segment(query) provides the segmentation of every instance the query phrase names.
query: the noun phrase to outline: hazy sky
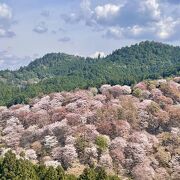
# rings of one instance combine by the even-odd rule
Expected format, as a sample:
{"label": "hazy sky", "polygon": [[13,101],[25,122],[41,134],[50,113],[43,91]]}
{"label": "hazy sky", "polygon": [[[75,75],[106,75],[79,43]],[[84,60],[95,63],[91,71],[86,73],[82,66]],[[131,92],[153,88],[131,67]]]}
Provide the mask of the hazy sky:
{"label": "hazy sky", "polygon": [[5,68],[15,69],[21,66],[26,65],[32,60],[47,53],[54,52],[62,52],[79,55],[88,56],[92,56],[96,55],[100,52],[105,55],[120,47],[132,44],[144,40],[152,40],[159,41],[176,45],[180,45],[180,0],[0,0],[0,69],[7,69]]}

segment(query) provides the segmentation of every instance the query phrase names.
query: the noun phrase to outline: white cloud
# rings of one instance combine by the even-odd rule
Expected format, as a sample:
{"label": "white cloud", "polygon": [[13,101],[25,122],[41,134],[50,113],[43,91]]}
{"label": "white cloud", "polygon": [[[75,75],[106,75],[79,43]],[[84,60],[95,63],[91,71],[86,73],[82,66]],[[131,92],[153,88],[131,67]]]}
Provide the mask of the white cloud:
{"label": "white cloud", "polygon": [[9,37],[9,38],[15,36],[15,33],[13,31],[0,28],[0,38]]}
{"label": "white cloud", "polygon": [[79,21],[83,20],[84,21],[86,25],[91,26],[95,26],[97,25],[95,20],[94,17],[94,12],[91,6],[91,1],[89,0],[82,0],[80,4],[80,9],[81,7],[78,17],[79,17]]}
{"label": "white cloud", "polygon": [[2,59],[0,59],[0,67],[4,62],[4,60]]}
{"label": "white cloud", "polygon": [[177,6],[177,0],[173,0],[172,3],[168,0],[119,0],[105,4],[97,5],[98,1],[94,4],[89,0],[82,0],[80,4],[80,9],[76,12],[72,12],[65,17],[65,22],[73,23],[84,22],[86,25],[91,27],[93,31],[98,31],[103,33],[103,37],[118,39],[135,39],[164,40],[173,40],[175,35],[178,39],[179,37],[178,32],[180,28],[180,12],[180,2]]}
{"label": "white cloud", "polygon": [[35,32],[41,34],[45,33],[49,30],[48,29],[45,23],[45,22],[40,22],[38,25],[37,24],[33,30]]}
{"label": "white cloud", "polygon": [[144,0],[140,3],[140,7],[141,5],[140,11],[147,12],[149,13],[151,17],[155,19],[159,19],[161,15],[161,12],[158,1],[156,0]]}
{"label": "white cloud", "polygon": [[20,66],[24,66],[32,60],[32,58],[28,56],[20,57],[17,56],[11,53],[10,50],[3,50],[1,51],[0,52],[0,70],[7,69],[7,68],[13,70],[14,70],[20,67]]}
{"label": "white cloud", "polygon": [[131,27],[121,27],[115,26],[117,27],[112,27],[108,28],[105,32],[104,37],[116,39],[116,40],[123,39],[141,39],[158,40],[162,41],[169,40],[167,41],[172,40],[179,39],[180,37],[178,29],[180,29],[180,19],[175,20],[171,17],[167,17],[169,18],[162,19],[159,21],[148,24],[150,25],[145,26],[135,25]]}
{"label": "white cloud", "polygon": [[97,51],[93,54],[89,56],[92,58],[98,58],[100,56],[101,57],[105,57],[106,56],[104,52],[100,51]]}
{"label": "white cloud", "polygon": [[172,37],[173,35],[177,35],[177,39],[178,38],[178,34],[176,33],[179,33],[178,30],[180,27],[180,18],[176,20],[175,21],[172,17],[168,17],[168,18],[163,19],[156,24],[157,29],[157,33],[156,33],[159,38],[162,39],[168,39]]}
{"label": "white cloud", "polygon": [[[118,40],[121,39],[141,39],[158,40],[162,41],[171,40],[175,40],[175,36],[177,41],[180,37],[179,33],[180,25],[180,18],[176,13],[176,17],[173,10],[171,9],[171,16],[165,12],[167,11],[167,6],[163,6],[160,2],[161,1],[153,0],[141,0],[143,1],[132,0],[131,2],[127,2],[122,8],[119,13],[117,21],[114,22],[114,26],[113,24],[106,24],[104,25],[105,33],[103,36],[109,38],[113,38]],[[174,10],[176,10],[177,6],[171,6],[171,8],[174,7]]]}
{"label": "white cloud", "polygon": [[103,36],[104,37],[109,38],[116,39],[120,40],[119,39],[123,38],[123,33],[124,29],[120,27],[116,27],[118,26],[114,27],[111,27],[106,30]]}
{"label": "white cloud", "polygon": [[68,37],[61,37],[63,38],[59,38],[58,41],[61,42],[65,42],[63,43],[68,42],[71,40],[69,37]]}
{"label": "white cloud", "polygon": [[96,7],[92,7],[91,2],[90,0],[82,0],[80,4],[80,8],[79,11],[75,12],[72,12],[68,14],[64,14],[61,16],[67,24],[68,23],[77,23],[81,21],[85,22],[85,25],[90,26],[94,29],[98,29],[98,26],[101,26],[112,22],[110,21],[119,16],[118,15],[120,10],[123,6],[125,4],[117,4],[119,5],[114,4],[110,4],[98,5]]}
{"label": "white cloud", "polygon": [[88,16],[93,14],[93,11],[91,9],[91,1],[89,0],[82,0],[81,4],[80,5],[81,9],[85,14],[86,12]]}
{"label": "white cloud", "polygon": [[68,14],[64,15],[64,18],[65,22],[70,23],[74,22],[76,23],[84,20],[86,25],[97,26],[129,26],[133,26],[139,23],[141,24],[145,24],[149,22],[150,21],[158,19],[160,17],[161,13],[160,7],[156,0],[133,0],[129,1],[125,0],[119,1],[119,3],[118,4],[116,0],[116,4],[111,3],[100,5],[98,5],[94,7],[92,6],[89,0],[83,0],[80,5],[80,10],[76,12],[72,12]]}
{"label": "white cloud", "polygon": [[0,2],[0,38],[10,38],[14,36],[15,36],[15,34],[11,29],[12,24],[14,24],[13,18],[12,11],[10,7],[4,3],[2,5]]}
{"label": "white cloud", "polygon": [[6,4],[2,3],[4,4],[0,4],[0,19],[11,19],[12,17],[12,13],[10,7],[9,8]]}
{"label": "white cloud", "polygon": [[106,18],[108,18],[112,16],[115,16],[119,13],[120,9],[120,5],[108,4],[103,5],[105,6],[97,6],[95,9],[95,11],[97,19]]}
{"label": "white cloud", "polygon": [[81,19],[80,15],[76,13],[72,13],[68,14],[63,14],[61,15],[62,19],[65,19],[63,20],[67,23],[76,23],[80,21]]}
{"label": "white cloud", "polygon": [[130,32],[135,36],[137,36],[141,34],[144,30],[143,28],[138,25],[134,25],[131,29],[130,27]]}

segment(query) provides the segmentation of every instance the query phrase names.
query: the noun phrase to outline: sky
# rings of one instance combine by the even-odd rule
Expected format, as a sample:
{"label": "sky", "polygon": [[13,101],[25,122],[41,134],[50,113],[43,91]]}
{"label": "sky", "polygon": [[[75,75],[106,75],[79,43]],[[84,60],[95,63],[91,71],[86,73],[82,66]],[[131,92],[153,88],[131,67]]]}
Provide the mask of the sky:
{"label": "sky", "polygon": [[107,55],[116,49],[146,40],[151,40],[158,41],[175,45],[180,45],[180,0],[0,0],[0,69],[11,69],[13,70],[26,65],[33,60],[46,54],[46,53],[57,52],[62,52],[75,55],[95,57],[100,53],[103,56]]}

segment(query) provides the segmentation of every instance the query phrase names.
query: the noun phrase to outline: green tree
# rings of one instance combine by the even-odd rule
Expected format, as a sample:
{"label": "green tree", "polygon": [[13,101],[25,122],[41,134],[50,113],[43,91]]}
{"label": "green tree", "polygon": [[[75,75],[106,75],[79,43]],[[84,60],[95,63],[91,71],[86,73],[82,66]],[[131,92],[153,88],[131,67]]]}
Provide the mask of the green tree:
{"label": "green tree", "polygon": [[104,168],[100,167],[97,167],[95,170],[97,175],[96,176],[96,180],[107,180],[108,178],[107,174]]}
{"label": "green tree", "polygon": [[82,173],[78,179],[81,180],[96,180],[96,176],[97,176],[94,168],[86,168],[85,170],[84,168],[83,175]]}
{"label": "green tree", "polygon": [[2,162],[1,169],[1,178],[2,180],[5,179],[3,180],[8,179],[14,179],[16,176],[17,164],[16,157],[14,153],[11,152],[13,151],[8,151],[5,155],[5,156]]}
{"label": "green tree", "polygon": [[45,175],[44,180],[52,180],[53,177],[53,180],[59,180],[57,171],[55,171],[57,170],[52,167],[49,167],[47,170],[47,171]]}
{"label": "green tree", "polygon": [[104,136],[100,135],[99,137],[98,135],[95,141],[96,145],[97,145],[99,150],[101,151],[105,151],[108,147],[108,143],[106,138]]}
{"label": "green tree", "polygon": [[60,166],[59,165],[56,169],[58,177],[59,180],[65,180],[65,178],[66,178],[64,169]]}

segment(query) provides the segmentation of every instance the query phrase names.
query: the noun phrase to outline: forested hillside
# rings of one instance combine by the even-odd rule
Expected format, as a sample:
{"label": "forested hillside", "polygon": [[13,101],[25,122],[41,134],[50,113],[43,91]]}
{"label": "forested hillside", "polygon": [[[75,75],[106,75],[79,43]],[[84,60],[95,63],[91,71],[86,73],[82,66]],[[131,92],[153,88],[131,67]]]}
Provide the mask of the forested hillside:
{"label": "forested hillside", "polygon": [[77,88],[86,88],[94,86],[98,87],[102,84],[108,83],[113,85],[116,84],[125,84],[130,85],[135,83],[144,79],[155,79],[161,77],[166,77],[174,74],[179,74],[180,70],[180,47],[175,47],[159,43],[146,41],[129,47],[125,47],[115,51],[111,54],[104,58],[96,58],[98,59],[87,58],[59,53],[54,53],[48,54],[43,57],[32,62],[27,67],[23,67],[16,71],[10,71],[8,70],[0,72],[0,105],[9,105],[20,103],[26,103],[28,99],[44,93],[57,92],[65,90],[71,90]]}
{"label": "forested hillside", "polygon": [[33,98],[29,104],[19,104],[8,107],[0,107],[0,179],[3,180],[107,180],[180,180],[180,76],[172,78],[153,80],[147,80],[140,82],[132,87],[125,85],[102,85],[99,89],[95,88],[91,88],[88,90],[75,90],[72,92],[65,92],[47,94],[40,97]]}

